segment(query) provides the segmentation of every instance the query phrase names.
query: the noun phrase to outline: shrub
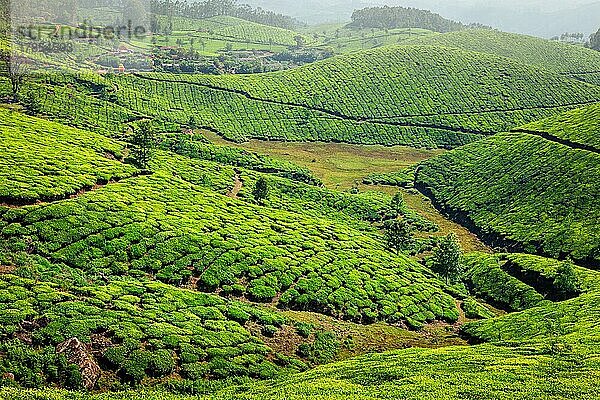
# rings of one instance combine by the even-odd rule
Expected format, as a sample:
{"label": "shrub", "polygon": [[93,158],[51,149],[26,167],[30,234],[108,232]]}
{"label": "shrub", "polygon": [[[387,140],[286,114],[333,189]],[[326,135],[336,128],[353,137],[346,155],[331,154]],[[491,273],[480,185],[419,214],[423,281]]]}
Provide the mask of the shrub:
{"label": "shrub", "polygon": [[314,327],[313,324],[309,323],[299,322],[295,325],[296,328],[296,332],[301,336],[305,338],[308,338],[312,332]]}
{"label": "shrub", "polygon": [[278,328],[273,325],[265,325],[262,329],[263,336],[264,335],[269,337],[273,337],[278,330]]}
{"label": "shrub", "polygon": [[173,370],[175,366],[175,363],[172,352],[164,349],[160,349],[152,352],[149,365],[150,375],[157,377],[162,377],[170,374]]}

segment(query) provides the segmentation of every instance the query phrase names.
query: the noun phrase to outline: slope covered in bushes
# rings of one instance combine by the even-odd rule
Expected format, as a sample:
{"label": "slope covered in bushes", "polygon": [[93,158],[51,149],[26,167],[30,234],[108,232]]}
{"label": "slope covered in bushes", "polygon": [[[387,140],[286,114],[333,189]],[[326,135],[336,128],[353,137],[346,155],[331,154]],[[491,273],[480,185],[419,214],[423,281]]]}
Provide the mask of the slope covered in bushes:
{"label": "slope covered in bushes", "polygon": [[[263,382],[248,383],[217,388],[207,386],[199,390],[200,398],[221,399],[273,400],[282,398],[291,399],[311,399],[317,397],[332,399],[360,398],[377,399],[401,398],[412,399],[464,399],[466,394],[474,398],[515,399],[570,398],[594,399],[600,395],[596,382],[600,377],[598,362],[600,333],[597,328],[600,307],[598,295],[600,276],[597,272],[578,267],[574,271],[584,291],[579,297],[560,302],[544,301],[523,311],[474,322],[467,323],[463,330],[474,338],[488,343],[471,346],[456,346],[437,349],[410,349],[372,354],[318,367],[309,371]],[[67,398],[112,400],[121,398],[187,400],[189,396],[158,392],[122,393],[77,396],[67,392],[18,392],[5,388],[0,396],[22,399],[26,395],[59,400]],[[555,276],[560,261],[522,254],[505,254],[499,258],[513,262],[530,271],[543,271],[550,277]],[[485,254],[469,254],[469,263],[475,268],[491,266],[493,256]]]}
{"label": "slope covered in bushes", "polygon": [[80,190],[115,179],[125,178],[134,174],[136,169],[117,160],[124,156],[124,144],[108,139],[101,135],[75,129],[0,108],[0,152],[2,153],[0,173],[0,202],[17,203],[29,203],[41,200],[60,198],[76,193]]}
{"label": "slope covered in bushes", "polygon": [[516,133],[503,133],[450,152],[422,163],[416,172],[416,184],[419,189],[431,195],[437,204],[455,218],[472,227],[491,243],[503,247],[522,249],[528,252],[537,252],[556,257],[570,256],[576,259],[592,263],[600,260],[600,249],[598,245],[600,237],[600,182],[597,178],[600,173],[600,154],[573,148],[532,134]]}
{"label": "slope covered in bushes", "polygon": [[573,110],[545,119],[531,123],[516,129],[515,131],[528,131],[533,132],[551,139],[555,138],[588,147],[594,151],[600,152],[600,104],[596,104]]}
{"label": "slope covered in bushes", "polygon": [[90,273],[109,272],[135,276],[151,273],[164,282],[182,285],[192,279],[200,290],[212,292],[218,289],[233,294],[243,295],[260,302],[272,302],[283,307],[312,310],[356,320],[406,320],[418,323],[438,318],[457,319],[456,308],[451,298],[440,290],[440,284],[416,263],[403,256],[394,257],[377,241],[343,224],[245,204],[188,183],[169,174],[157,173],[150,177],[139,177],[111,185],[75,199],[45,206],[3,212],[3,239],[13,242],[12,247],[19,250],[29,242],[38,254]]}
{"label": "slope covered in bushes", "polygon": [[395,46],[343,55],[292,70],[266,74],[220,76],[148,74],[117,78],[119,104],[142,113],[185,125],[193,113],[202,124],[233,140],[256,138],[301,141],[311,140],[454,147],[487,135],[551,115],[562,109],[600,100],[600,88],[586,84],[499,57],[455,49],[426,46]]}
{"label": "slope covered in bushes", "polygon": [[580,79],[585,80],[587,75],[600,72],[600,53],[581,47],[547,40],[535,37],[492,30],[464,30],[457,32],[452,32],[444,34],[412,39],[410,43],[460,48],[465,50],[491,54],[508,58],[527,64],[540,67]]}

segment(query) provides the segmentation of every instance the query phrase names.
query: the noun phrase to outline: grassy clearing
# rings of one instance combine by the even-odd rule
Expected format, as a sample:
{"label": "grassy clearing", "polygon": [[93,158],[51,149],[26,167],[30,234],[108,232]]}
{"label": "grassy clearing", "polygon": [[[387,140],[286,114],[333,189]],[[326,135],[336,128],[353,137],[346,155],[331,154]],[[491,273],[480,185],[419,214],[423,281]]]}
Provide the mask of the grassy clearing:
{"label": "grassy clearing", "polygon": [[[240,148],[287,160],[308,168],[329,188],[339,190],[347,190],[358,184],[360,191],[379,191],[393,196],[400,188],[380,185],[362,185],[362,178],[372,173],[381,173],[394,172],[404,167],[415,165],[422,161],[447,152],[441,149],[428,150],[397,146],[390,147],[333,143],[304,143],[252,140],[242,143],[233,143],[212,132],[202,131],[203,135],[213,143]],[[467,229],[447,218],[438,211],[425,196],[413,191],[403,191],[404,198],[409,208],[417,212],[422,216],[438,225],[440,229],[433,235],[442,236],[453,232],[458,235],[461,246],[464,251],[487,251],[491,250]],[[429,232],[420,236],[430,236]]]}
{"label": "grassy clearing", "polygon": [[310,169],[328,188],[343,190],[350,189],[356,183],[362,182],[362,178],[370,173],[377,173],[392,172],[405,167],[410,166],[437,155],[442,154],[445,150],[438,149],[432,150],[418,149],[402,146],[387,147],[376,145],[357,145],[338,143],[305,143],[253,140],[242,143],[233,143],[212,132],[202,131],[203,135],[213,143],[241,148],[263,154],[285,159]]}

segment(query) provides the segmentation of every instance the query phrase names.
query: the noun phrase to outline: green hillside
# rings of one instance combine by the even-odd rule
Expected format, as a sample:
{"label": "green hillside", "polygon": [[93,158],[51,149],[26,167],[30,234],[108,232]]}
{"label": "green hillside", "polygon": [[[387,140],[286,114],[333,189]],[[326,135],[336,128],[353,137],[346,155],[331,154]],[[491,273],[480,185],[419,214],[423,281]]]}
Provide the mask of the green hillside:
{"label": "green hillside", "polygon": [[296,69],[277,73],[219,77],[158,74],[127,77],[116,81],[121,89],[117,94],[121,105],[164,120],[187,123],[190,113],[197,115],[204,125],[232,140],[255,138],[301,141],[337,141],[357,143],[406,144],[417,146],[454,146],[552,114],[562,109],[600,100],[599,88],[496,57],[452,49],[416,46],[412,47],[390,47],[344,55]]}
{"label": "green hillside", "polygon": [[[199,19],[180,17],[172,17],[171,26],[167,16],[160,15],[158,19],[159,33],[156,39],[156,44],[163,46],[181,46],[186,49],[192,48],[206,55],[216,55],[218,51],[224,50],[228,43],[232,50],[254,50],[282,51],[297,44],[295,38],[300,35],[305,43],[310,43],[313,39],[291,30],[265,25],[229,16],[219,16],[203,19]],[[141,42],[133,41],[135,45],[149,46],[151,43],[149,38]],[[161,29],[168,26],[172,27],[170,34],[166,35]]]}
{"label": "green hillside", "polygon": [[[584,289],[582,294],[572,299],[560,302],[545,302],[524,311],[468,324],[463,329],[474,337],[490,343],[473,346],[433,349],[410,349],[369,355],[318,367],[310,371],[260,383],[237,385],[220,389],[205,387],[199,390],[200,398],[223,399],[310,399],[314,398],[341,399],[351,398],[364,399],[441,399],[487,398],[500,399],[596,399],[600,394],[596,382],[600,378],[597,359],[600,352],[596,323],[600,307],[598,294],[600,275],[596,272],[576,267],[576,278]],[[475,267],[495,262],[500,269],[504,262],[514,263],[525,271],[543,273],[549,278],[555,278],[560,262],[522,254],[499,255],[495,261],[491,261],[489,255],[474,253],[467,256],[469,263]],[[0,394],[6,398],[24,399],[35,394],[42,399],[87,399],[161,399],[184,400],[193,397],[156,392],[118,393],[92,396],[67,394],[67,392],[18,392],[5,388]]]}
{"label": "green hillside", "polygon": [[499,57],[455,49],[425,46],[393,46],[342,55],[291,70],[264,74],[212,76],[207,75],[145,74],[95,76],[91,74],[58,74],[45,77],[41,84],[30,84],[36,99],[27,106],[34,111],[72,125],[112,135],[125,131],[130,122],[143,116],[154,118],[165,132],[179,132],[182,126],[205,128],[233,141],[244,141],[251,138],[292,141],[314,141],[393,145],[401,144],[419,147],[456,147],[497,132],[511,129],[580,106],[600,101],[600,88]]}
{"label": "green hillside", "polygon": [[533,134],[517,133],[503,133],[466,146],[422,163],[416,172],[416,183],[419,188],[432,196],[440,207],[478,232],[491,243],[510,248],[524,249],[529,252],[539,252],[556,257],[570,256],[576,259],[597,262],[600,258],[599,240],[600,228],[597,223],[600,218],[600,189],[598,177],[600,173],[600,157],[598,153],[570,147]]}
{"label": "green hillside", "polygon": [[64,197],[99,184],[128,177],[136,173],[135,168],[117,161],[123,157],[124,144],[107,139],[102,135],[77,130],[44,120],[29,117],[0,108],[0,149],[2,153],[0,176],[0,202],[15,203],[25,203]]}
{"label": "green hillside", "polygon": [[[404,399],[425,400],[595,400],[600,398],[600,105],[600,56],[579,47],[494,31],[465,30],[446,34],[408,28],[351,31],[351,27],[295,27],[293,18],[229,1],[213,0],[191,4],[159,0],[152,3],[162,15],[151,21],[158,34],[137,40],[37,39],[13,47],[30,59],[12,58],[0,81],[0,400]],[[380,11],[356,19],[360,26],[404,26],[405,19]],[[117,4],[111,0],[92,10],[99,20],[115,20]],[[153,72],[142,72],[139,56],[152,48]],[[292,29],[277,28],[226,16],[200,18],[228,13]],[[74,19],[80,12],[68,3],[63,14],[46,18]],[[432,13],[402,9],[426,24]],[[70,52],[53,52],[75,43]],[[33,51],[39,45],[52,51]]]}
{"label": "green hillside", "polygon": [[[176,375],[191,380],[232,376],[262,378],[304,369],[306,360],[295,351],[307,338],[293,332],[287,351],[275,350],[263,342],[280,331],[295,332],[295,323],[277,309],[314,312],[358,323],[387,321],[416,329],[433,320],[456,321],[460,313],[446,286],[418,262],[405,255],[388,252],[377,229],[369,224],[387,212],[388,196],[344,194],[239,167],[253,158],[241,151],[227,153],[216,147],[207,147],[219,157],[227,155],[222,164],[207,160],[200,149],[179,148],[183,155],[156,149],[149,174],[137,175],[135,169],[114,158],[101,165],[102,155],[94,151],[122,152],[122,144],[99,135],[47,122],[10,111],[1,111],[12,128],[3,131],[6,154],[14,156],[4,162],[32,165],[44,159],[44,170],[28,178],[33,182],[44,182],[39,195],[54,194],[47,202],[23,207],[0,205],[0,373],[10,372],[16,382],[28,388],[54,384],[71,388],[69,367],[55,351],[57,345],[73,336],[92,346],[105,376],[99,387],[108,388]],[[268,178],[271,196],[258,205],[250,191],[259,176]],[[71,175],[62,167],[56,179],[42,180],[76,155],[79,169],[74,172],[72,187],[62,184]],[[2,178],[3,185],[12,190],[15,198],[26,192],[16,186],[22,177],[6,173]],[[116,172],[129,173],[116,182],[105,176],[105,186],[88,183],[87,178]],[[407,212],[406,218],[420,228],[425,220]],[[21,151],[28,141],[36,145],[34,154]],[[243,185],[239,194],[233,191],[237,178]]]}
{"label": "green hillside", "polygon": [[476,30],[470,29],[438,35],[433,35],[412,39],[409,43],[429,45],[452,47],[506,57],[527,64],[540,67],[592,83],[600,84],[600,53],[593,50],[558,42],[550,41],[535,37],[492,30]]}
{"label": "green hillside", "polygon": [[600,104],[596,104],[590,106],[569,111],[547,119],[536,121],[515,130],[530,131],[554,139],[567,141],[577,145],[582,145],[592,151],[600,152]]}

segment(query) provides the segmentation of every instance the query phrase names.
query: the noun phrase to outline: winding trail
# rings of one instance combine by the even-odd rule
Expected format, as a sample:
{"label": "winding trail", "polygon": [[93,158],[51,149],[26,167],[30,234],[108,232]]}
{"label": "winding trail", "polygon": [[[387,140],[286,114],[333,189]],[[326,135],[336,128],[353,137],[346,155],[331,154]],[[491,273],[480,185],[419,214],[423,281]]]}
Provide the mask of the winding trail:
{"label": "winding trail", "polygon": [[227,196],[233,198],[237,199],[239,193],[243,187],[243,183],[240,177],[240,173],[236,169],[234,177],[234,185],[232,189],[227,193]]}

